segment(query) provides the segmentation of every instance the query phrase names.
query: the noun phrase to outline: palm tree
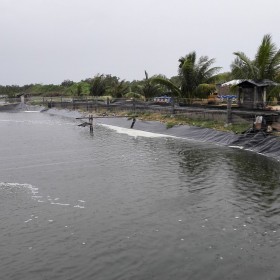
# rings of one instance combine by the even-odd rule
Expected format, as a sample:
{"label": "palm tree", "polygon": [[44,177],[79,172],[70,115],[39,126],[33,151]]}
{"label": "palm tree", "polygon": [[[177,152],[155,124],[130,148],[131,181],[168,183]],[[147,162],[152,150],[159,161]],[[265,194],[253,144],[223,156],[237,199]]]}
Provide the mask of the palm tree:
{"label": "palm tree", "polygon": [[190,98],[194,96],[196,92],[197,87],[201,84],[209,84],[213,83],[213,79],[215,74],[222,68],[220,67],[211,67],[214,63],[216,59],[210,59],[206,56],[200,57],[196,63],[196,52],[192,52],[183,57],[182,56],[179,60],[180,63],[178,72],[182,82],[182,91],[183,95]]}
{"label": "palm tree", "polygon": [[165,77],[160,76],[156,76],[152,78],[151,77],[151,82],[155,84],[159,84],[167,88],[170,92],[172,96],[182,97],[181,87],[179,87],[173,82]]}
{"label": "palm tree", "polygon": [[178,76],[180,83],[179,87],[174,82],[174,76],[172,81],[162,77],[152,78],[153,82],[161,84],[168,88],[172,92],[174,96],[178,96],[186,98],[193,98],[198,90],[199,85],[204,84],[204,86],[210,83],[211,85],[214,81],[215,74],[222,68],[218,67],[211,67],[215,60],[216,59],[210,59],[206,56],[200,57],[196,62],[196,52],[192,52],[183,57],[182,56],[179,60]]}
{"label": "palm tree", "polygon": [[137,87],[137,92],[139,92],[139,94],[143,95],[145,99],[151,98],[156,96],[160,95],[162,91],[159,85],[152,82],[148,75],[148,74],[145,70],[145,78]]}
{"label": "palm tree", "polygon": [[120,80],[117,80],[112,82],[108,90],[109,94],[113,97],[118,98],[122,98],[125,94],[129,92],[129,87],[126,81],[124,80],[118,81]]}
{"label": "palm tree", "polygon": [[272,36],[268,34],[263,37],[261,44],[258,48],[257,52],[253,60],[249,59],[243,52],[233,52],[236,57],[231,66],[233,76],[237,79],[248,79],[259,80],[266,79],[275,80],[280,74],[280,51],[272,41]]}

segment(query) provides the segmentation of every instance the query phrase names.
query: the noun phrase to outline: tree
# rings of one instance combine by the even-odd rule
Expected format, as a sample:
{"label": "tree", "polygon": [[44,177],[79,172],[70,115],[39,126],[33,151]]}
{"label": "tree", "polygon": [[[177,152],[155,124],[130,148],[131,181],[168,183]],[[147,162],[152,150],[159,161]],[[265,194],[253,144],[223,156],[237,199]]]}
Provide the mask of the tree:
{"label": "tree", "polygon": [[191,98],[195,97],[198,90],[198,85],[204,84],[204,88],[206,88],[206,84],[213,83],[215,75],[221,68],[219,67],[211,67],[215,61],[214,59],[210,59],[206,56],[200,57],[196,62],[196,52],[192,52],[183,57],[179,58],[178,76],[177,78],[173,77],[169,80],[165,78],[158,77],[153,79],[153,82],[162,84],[168,88],[174,96],[186,97]]}
{"label": "tree", "polygon": [[61,86],[65,87],[69,87],[73,85],[74,83],[74,82],[68,79],[69,80],[64,80],[61,84]]}
{"label": "tree", "polygon": [[106,86],[105,82],[104,75],[99,75],[99,74],[94,77],[94,78],[90,80],[90,95],[93,96],[101,96],[105,94],[106,90]]}
{"label": "tree", "polygon": [[124,96],[129,91],[129,87],[126,81],[124,80],[119,81],[119,79],[117,79],[112,82],[109,87],[108,92],[110,95],[116,98],[120,98]]}
{"label": "tree", "polygon": [[157,76],[156,76],[151,79],[151,81],[152,83],[159,84],[167,88],[170,92],[172,96],[174,96],[178,97],[182,96],[181,88],[179,87],[171,81],[165,77]]}
{"label": "tree", "polygon": [[152,83],[150,78],[149,77],[147,72],[145,70],[145,78],[142,83],[138,85],[138,88],[139,94],[143,95],[145,99],[154,97],[161,94],[161,90],[158,84],[156,84]]}
{"label": "tree", "polygon": [[179,58],[179,68],[178,73],[181,80],[181,88],[183,96],[190,98],[194,97],[196,92],[197,87],[201,84],[210,84],[214,82],[214,76],[222,67],[211,67],[214,63],[216,59],[210,59],[206,56],[201,56],[196,62],[196,56],[197,58],[196,52],[192,52],[183,57]]}
{"label": "tree", "polygon": [[249,58],[242,52],[233,52],[236,57],[231,66],[233,76],[237,79],[247,79],[260,80],[264,79],[277,80],[278,77],[280,77],[280,51],[272,41],[271,35],[267,34],[263,38],[261,43],[253,60]]}
{"label": "tree", "polygon": [[82,85],[79,83],[77,86],[77,92],[76,90],[77,96],[81,96],[82,94]]}

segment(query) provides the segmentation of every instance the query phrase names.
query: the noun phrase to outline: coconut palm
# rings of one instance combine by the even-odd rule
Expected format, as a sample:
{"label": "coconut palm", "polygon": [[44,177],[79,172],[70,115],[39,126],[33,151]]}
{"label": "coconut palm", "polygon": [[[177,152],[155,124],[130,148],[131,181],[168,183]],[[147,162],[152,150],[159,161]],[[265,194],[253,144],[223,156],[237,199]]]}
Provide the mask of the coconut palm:
{"label": "coconut palm", "polygon": [[195,96],[197,88],[201,84],[208,84],[213,82],[214,75],[220,70],[220,67],[211,67],[215,60],[216,59],[210,59],[206,56],[201,56],[197,62],[196,57],[197,57],[196,52],[192,52],[183,57],[182,56],[179,60],[178,77],[180,82],[180,86],[178,86],[173,82],[167,79],[163,78],[154,78],[153,81],[161,84],[165,86],[176,96],[192,98]]}
{"label": "coconut palm", "polygon": [[159,84],[165,87],[170,91],[171,95],[179,97],[182,95],[181,88],[179,87],[174,83],[165,77],[160,76],[156,76],[151,79],[151,81],[152,83]]}
{"label": "coconut palm", "polygon": [[161,91],[160,85],[152,83],[150,78],[149,77],[147,72],[145,70],[145,78],[137,87],[137,91],[147,99],[150,98],[160,95]]}
{"label": "coconut palm", "polygon": [[248,79],[259,80],[266,79],[275,80],[280,74],[280,51],[272,41],[272,36],[268,34],[263,37],[261,44],[258,48],[257,52],[254,59],[252,60],[246,56],[244,52],[233,52],[236,57],[231,66],[233,76],[237,79]]}
{"label": "coconut palm", "polygon": [[211,67],[214,63],[216,59],[210,59],[206,56],[200,57],[196,62],[196,56],[197,58],[196,52],[192,52],[183,57],[182,56],[179,60],[180,63],[178,72],[182,82],[182,91],[183,95],[189,97],[193,97],[197,88],[201,84],[206,84],[213,83],[213,78],[216,73],[222,68],[218,67]]}
{"label": "coconut palm", "polygon": [[125,94],[129,92],[129,87],[126,81],[124,80],[119,81],[119,79],[117,80],[112,82],[110,86],[108,88],[108,93],[112,96],[116,98],[120,98],[124,96]]}

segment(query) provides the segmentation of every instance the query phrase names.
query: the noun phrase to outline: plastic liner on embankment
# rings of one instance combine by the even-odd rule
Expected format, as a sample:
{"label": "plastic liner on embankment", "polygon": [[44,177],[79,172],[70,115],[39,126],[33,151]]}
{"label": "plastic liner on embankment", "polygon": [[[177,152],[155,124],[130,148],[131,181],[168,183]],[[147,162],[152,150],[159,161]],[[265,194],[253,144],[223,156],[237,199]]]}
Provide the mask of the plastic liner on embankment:
{"label": "plastic liner on embankment", "polygon": [[[133,129],[170,136],[210,143],[252,151],[275,159],[280,160],[280,137],[265,134],[264,132],[252,133],[236,134],[232,132],[227,132],[217,131],[212,129],[195,127],[194,126],[180,125],[167,129],[165,124],[155,121],[147,121],[137,120]],[[94,123],[120,127],[129,129],[133,121],[126,118],[105,118],[98,118],[94,119]],[[77,111],[68,111],[51,109],[47,111],[48,113],[62,115],[60,116],[75,117],[79,116]]]}
{"label": "plastic liner on embankment", "polygon": [[[206,128],[201,128],[192,126],[180,125],[167,129],[165,124],[153,121],[145,121],[137,120],[133,129],[156,133],[193,140],[221,145],[248,150],[258,153],[280,160],[280,137],[269,135],[267,135],[261,131],[257,133],[252,133],[236,134],[232,132],[224,132]],[[98,123],[129,128],[132,121],[125,118],[102,118],[95,121]]]}

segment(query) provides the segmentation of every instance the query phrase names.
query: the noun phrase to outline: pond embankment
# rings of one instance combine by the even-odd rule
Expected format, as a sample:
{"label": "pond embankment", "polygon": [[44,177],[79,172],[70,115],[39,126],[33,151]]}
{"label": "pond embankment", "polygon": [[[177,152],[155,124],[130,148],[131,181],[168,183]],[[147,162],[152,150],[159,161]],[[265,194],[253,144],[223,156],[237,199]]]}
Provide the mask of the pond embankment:
{"label": "pond embankment", "polygon": [[[209,128],[204,128],[187,125],[175,125],[169,128],[163,122],[141,120],[137,119],[133,129],[142,131],[155,133],[173,137],[208,143],[242,149],[258,153],[277,160],[280,160],[280,137],[273,135],[269,135],[262,131],[256,132],[248,131],[248,133],[238,134],[233,132],[221,131]],[[98,116],[98,118],[94,118],[94,124],[99,125],[107,125],[120,127],[130,129],[132,120],[127,117]],[[74,118],[86,118],[87,114],[78,111],[62,110],[58,110],[53,108],[44,111],[45,113],[67,117]]]}

